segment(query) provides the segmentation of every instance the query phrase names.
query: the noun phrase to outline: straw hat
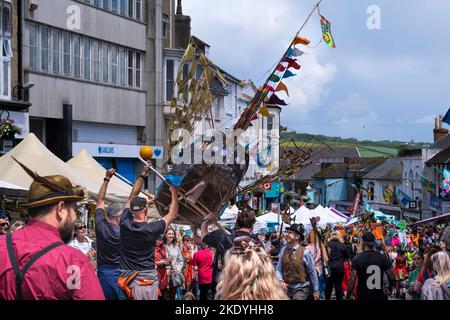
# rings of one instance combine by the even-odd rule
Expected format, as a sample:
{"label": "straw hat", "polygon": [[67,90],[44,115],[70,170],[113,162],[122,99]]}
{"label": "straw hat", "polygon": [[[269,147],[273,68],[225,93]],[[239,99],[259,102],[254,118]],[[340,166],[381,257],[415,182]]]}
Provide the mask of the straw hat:
{"label": "straw hat", "polygon": [[56,203],[60,201],[73,202],[77,202],[83,200],[85,197],[84,190],[78,186],[73,186],[69,179],[63,176],[59,175],[48,176],[42,177],[28,169],[26,166],[18,161],[13,156],[13,159],[34,179],[30,187],[28,203],[23,205],[24,208],[31,208],[40,207]]}

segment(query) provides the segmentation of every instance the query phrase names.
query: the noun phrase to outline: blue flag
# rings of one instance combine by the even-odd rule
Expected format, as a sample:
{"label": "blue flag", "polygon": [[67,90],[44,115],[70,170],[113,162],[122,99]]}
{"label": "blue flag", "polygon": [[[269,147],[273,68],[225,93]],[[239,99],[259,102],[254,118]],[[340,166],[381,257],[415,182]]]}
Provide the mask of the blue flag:
{"label": "blue flag", "polygon": [[411,200],[411,198],[405,193],[399,189],[398,189],[396,194],[398,201],[402,203],[404,205],[402,206],[407,206]]}
{"label": "blue flag", "polygon": [[449,125],[450,125],[450,107],[447,112],[443,118],[442,121],[443,122]]}

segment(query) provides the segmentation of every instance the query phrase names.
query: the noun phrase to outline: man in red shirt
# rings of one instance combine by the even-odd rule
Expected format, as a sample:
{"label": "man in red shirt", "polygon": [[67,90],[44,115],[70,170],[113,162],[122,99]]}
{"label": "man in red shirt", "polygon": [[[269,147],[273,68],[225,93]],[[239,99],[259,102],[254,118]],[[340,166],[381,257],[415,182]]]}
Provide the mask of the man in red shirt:
{"label": "man in red shirt", "polygon": [[201,246],[202,249],[196,252],[193,257],[191,264],[197,272],[198,281],[200,292],[200,300],[208,300],[208,294],[211,287],[212,282],[213,270],[213,256],[212,249],[208,248],[206,244],[202,243]]}
{"label": "man in red shirt", "polygon": [[41,177],[21,165],[34,180],[30,188],[28,208],[29,222],[27,226],[15,232],[0,236],[0,289],[0,300],[104,300],[104,295],[97,277],[90,261],[81,251],[65,245],[71,240],[76,219],[77,202],[84,198],[84,191],[78,187],[73,187],[71,182],[66,178],[60,175]]}

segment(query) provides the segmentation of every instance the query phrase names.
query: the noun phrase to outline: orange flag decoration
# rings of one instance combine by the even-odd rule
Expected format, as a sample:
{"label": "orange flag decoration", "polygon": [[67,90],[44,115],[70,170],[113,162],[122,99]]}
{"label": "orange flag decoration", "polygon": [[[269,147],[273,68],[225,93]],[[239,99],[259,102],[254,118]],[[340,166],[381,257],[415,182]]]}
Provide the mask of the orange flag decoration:
{"label": "orange flag decoration", "polygon": [[311,41],[306,38],[299,36],[297,36],[294,41],[294,45],[301,44],[305,45],[309,45]]}
{"label": "orange flag decoration", "polygon": [[277,87],[276,86],[275,92],[281,91],[285,91],[288,96],[289,96],[289,92],[287,86],[282,82],[280,82]]}

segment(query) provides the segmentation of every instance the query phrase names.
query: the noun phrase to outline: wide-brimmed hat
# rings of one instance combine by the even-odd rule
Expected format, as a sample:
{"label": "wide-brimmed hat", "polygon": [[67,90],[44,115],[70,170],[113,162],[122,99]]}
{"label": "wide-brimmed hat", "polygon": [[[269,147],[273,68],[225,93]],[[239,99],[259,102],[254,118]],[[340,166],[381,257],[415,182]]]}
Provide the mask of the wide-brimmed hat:
{"label": "wide-brimmed hat", "polygon": [[304,228],[303,224],[292,224],[290,227],[286,228],[286,231],[288,231],[290,230],[300,235],[303,235],[304,233]]}
{"label": "wide-brimmed hat", "polygon": [[36,173],[33,172],[24,165],[12,157],[33,179],[29,192],[29,199],[28,203],[23,205],[24,208],[31,208],[40,207],[56,203],[60,201],[71,202],[77,202],[83,200],[85,197],[84,190],[78,186],[73,186],[69,179],[61,175],[45,176],[40,176]]}

